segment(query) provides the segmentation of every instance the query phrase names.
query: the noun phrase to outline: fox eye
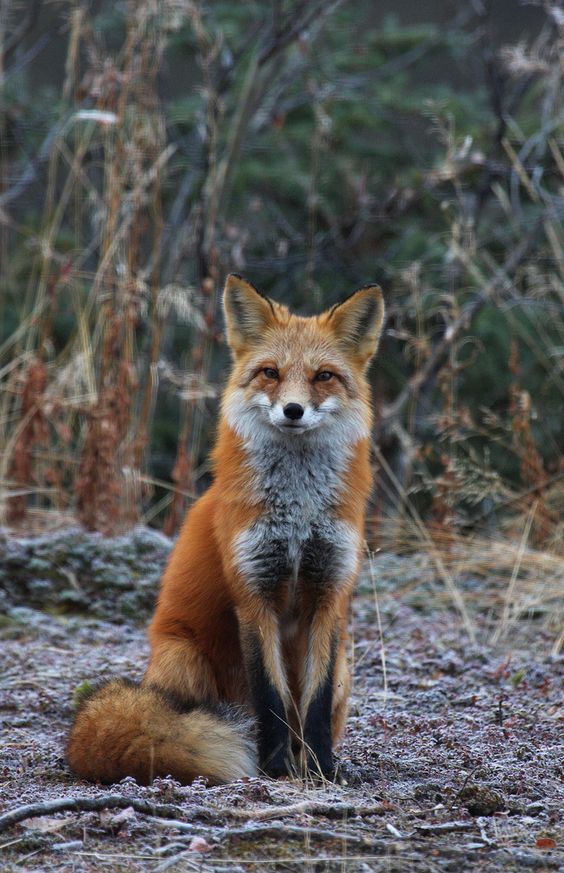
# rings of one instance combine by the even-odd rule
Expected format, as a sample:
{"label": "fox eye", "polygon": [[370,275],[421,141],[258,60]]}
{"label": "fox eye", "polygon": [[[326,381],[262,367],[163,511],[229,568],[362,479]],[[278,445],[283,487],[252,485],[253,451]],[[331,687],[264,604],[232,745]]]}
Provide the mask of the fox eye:
{"label": "fox eye", "polygon": [[320,371],[315,377],[315,381],[328,381],[333,378],[334,374],[329,371]]}
{"label": "fox eye", "polygon": [[262,370],[262,371],[267,378],[272,380],[276,380],[279,378],[279,374],[277,370],[274,368],[267,367]]}

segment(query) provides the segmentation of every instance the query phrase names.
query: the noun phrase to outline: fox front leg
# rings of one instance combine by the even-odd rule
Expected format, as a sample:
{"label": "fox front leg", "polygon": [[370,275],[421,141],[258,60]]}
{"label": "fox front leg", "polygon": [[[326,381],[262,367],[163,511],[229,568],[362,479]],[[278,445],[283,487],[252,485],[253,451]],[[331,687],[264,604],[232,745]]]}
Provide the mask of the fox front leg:
{"label": "fox front leg", "polygon": [[335,770],[332,747],[333,743],[333,734],[332,723],[336,656],[338,638],[332,611],[321,610],[314,616],[311,628],[305,671],[301,704],[301,715],[303,731],[305,766],[308,772],[314,777],[334,778]]}
{"label": "fox front leg", "polygon": [[304,550],[301,569],[304,587],[309,592],[311,607],[307,631],[307,655],[302,674],[300,712],[304,743],[305,763],[311,774],[334,779],[335,771],[332,748],[343,727],[349,685],[345,646],[348,605],[358,566],[358,538],[354,529],[343,523],[334,521],[316,531]]}
{"label": "fox front leg", "polygon": [[278,621],[274,613],[262,606],[258,609],[239,611],[240,636],[246,672],[257,722],[259,767],[265,774],[274,778],[292,774],[292,760],[287,712],[290,696],[282,656]]}

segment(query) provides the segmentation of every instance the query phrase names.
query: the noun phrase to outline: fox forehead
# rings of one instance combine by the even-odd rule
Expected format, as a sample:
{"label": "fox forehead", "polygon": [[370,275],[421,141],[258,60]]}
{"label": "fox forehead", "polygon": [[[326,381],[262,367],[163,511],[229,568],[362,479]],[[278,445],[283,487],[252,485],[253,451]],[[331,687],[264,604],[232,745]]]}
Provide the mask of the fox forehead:
{"label": "fox forehead", "polygon": [[318,324],[316,319],[294,316],[285,324],[272,326],[266,331],[260,343],[250,349],[245,361],[245,369],[264,364],[276,365],[279,370],[291,370],[296,371],[302,369],[316,371],[321,367],[332,364],[343,369],[348,369],[347,357],[341,353],[333,337],[329,336]]}

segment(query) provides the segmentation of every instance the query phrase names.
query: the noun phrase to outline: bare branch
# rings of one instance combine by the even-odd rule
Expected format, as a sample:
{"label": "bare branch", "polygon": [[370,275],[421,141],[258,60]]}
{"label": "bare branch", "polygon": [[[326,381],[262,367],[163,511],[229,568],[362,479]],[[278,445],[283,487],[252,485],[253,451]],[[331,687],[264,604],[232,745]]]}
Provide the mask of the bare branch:
{"label": "bare branch", "polygon": [[[164,827],[174,827],[181,831],[190,833],[201,832],[203,826],[181,821],[177,817],[189,814],[192,819],[197,818],[212,820],[231,818],[252,822],[286,818],[290,816],[307,814],[336,819],[345,819],[351,816],[370,816],[383,814],[390,809],[381,805],[355,807],[351,804],[337,803],[333,804],[307,800],[293,804],[246,810],[228,807],[219,809],[209,807],[185,808],[169,804],[158,804],[126,796],[110,794],[97,797],[80,796],[24,805],[0,816],[0,833],[26,819],[68,811],[97,811],[114,808],[133,808],[136,812],[165,820],[158,823]],[[280,829],[271,825],[260,825],[256,827],[248,827],[236,829],[214,828],[214,836],[227,837],[266,835]],[[360,841],[347,835],[337,835],[329,831],[320,831],[319,837]],[[311,833],[310,829],[284,826],[284,832],[294,836],[300,836],[306,832]]]}
{"label": "bare branch", "polygon": [[4,65],[9,60],[12,55],[25,38],[33,29],[36,23],[39,13],[41,5],[41,0],[32,0],[28,4],[27,12],[23,19],[11,36],[6,42],[4,49]]}
{"label": "bare branch", "polygon": [[4,831],[26,819],[56,813],[68,811],[100,811],[104,809],[115,808],[121,809],[131,807],[137,812],[153,816],[160,816],[182,815],[183,811],[181,807],[165,804],[160,805],[147,801],[119,795],[110,794],[97,797],[80,796],[30,804],[18,807],[0,817],[0,832]]}
{"label": "bare branch", "polygon": [[383,428],[389,428],[394,419],[400,415],[411,397],[421,392],[435,376],[453,343],[458,337],[462,329],[466,327],[487,302],[493,298],[500,288],[507,284],[507,276],[512,274],[527,256],[533,247],[547,215],[543,214],[535,223],[530,232],[509,255],[497,273],[480,293],[465,307],[457,320],[447,327],[441,339],[434,348],[433,352],[425,364],[408,382],[394,401],[381,409]]}
{"label": "bare branch", "polygon": [[259,57],[258,64],[261,68],[275,56],[279,54],[292,44],[314,21],[318,23],[320,18],[326,19],[331,16],[337,7],[342,4],[345,0],[334,0],[328,3],[324,0],[313,4],[308,12],[306,3],[300,4],[305,14],[301,18],[293,11],[291,17],[293,21],[283,30],[273,34],[269,45],[264,48]]}

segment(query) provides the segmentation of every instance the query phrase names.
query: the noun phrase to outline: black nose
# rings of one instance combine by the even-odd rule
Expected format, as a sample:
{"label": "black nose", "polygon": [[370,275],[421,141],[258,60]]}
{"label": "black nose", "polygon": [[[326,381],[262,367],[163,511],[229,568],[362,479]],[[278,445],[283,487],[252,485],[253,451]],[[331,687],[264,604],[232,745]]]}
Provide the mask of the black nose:
{"label": "black nose", "polygon": [[300,404],[294,403],[289,403],[283,408],[284,416],[292,420],[296,420],[301,419],[304,413],[304,408]]}

